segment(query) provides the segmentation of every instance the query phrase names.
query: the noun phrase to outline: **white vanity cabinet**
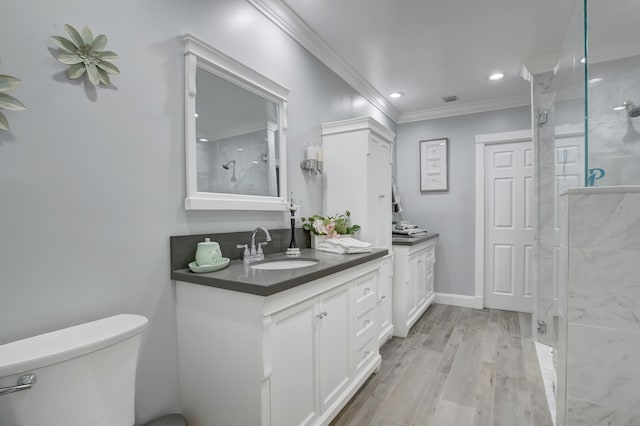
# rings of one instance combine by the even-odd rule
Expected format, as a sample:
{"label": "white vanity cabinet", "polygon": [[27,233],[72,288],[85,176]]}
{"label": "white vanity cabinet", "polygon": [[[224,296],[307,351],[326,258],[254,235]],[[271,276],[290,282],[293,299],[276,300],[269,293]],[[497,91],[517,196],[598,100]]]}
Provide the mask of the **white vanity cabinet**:
{"label": "white vanity cabinet", "polygon": [[378,349],[377,292],[383,257],[269,296],[260,296],[178,281],[176,285],[180,392],[183,410],[189,424],[235,426],[255,425],[272,426],[305,425],[328,425],[372,373],[379,368],[381,360]]}
{"label": "white vanity cabinet", "polygon": [[393,310],[394,335],[401,337],[406,337],[410,329],[426,310],[433,300],[434,296],[434,274],[436,238],[414,245],[394,245]]}

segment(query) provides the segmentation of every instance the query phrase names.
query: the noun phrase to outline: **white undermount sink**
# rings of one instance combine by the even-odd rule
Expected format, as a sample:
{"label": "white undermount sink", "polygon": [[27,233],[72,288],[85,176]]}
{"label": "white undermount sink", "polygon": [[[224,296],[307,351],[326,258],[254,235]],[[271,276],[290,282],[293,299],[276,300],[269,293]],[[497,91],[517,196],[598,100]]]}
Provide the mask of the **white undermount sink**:
{"label": "white undermount sink", "polygon": [[250,268],[260,270],[282,270],[302,268],[311,266],[315,265],[320,261],[313,259],[274,259],[276,260],[262,262],[251,265]]}

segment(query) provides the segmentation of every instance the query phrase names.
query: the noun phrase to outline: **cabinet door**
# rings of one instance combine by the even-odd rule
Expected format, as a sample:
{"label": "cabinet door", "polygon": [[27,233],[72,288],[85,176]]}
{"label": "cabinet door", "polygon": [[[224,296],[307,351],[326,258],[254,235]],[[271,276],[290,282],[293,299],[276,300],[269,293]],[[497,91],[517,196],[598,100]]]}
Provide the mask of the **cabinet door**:
{"label": "cabinet door", "polygon": [[413,316],[417,309],[417,284],[419,277],[419,268],[418,263],[419,259],[418,252],[413,254],[409,255],[408,264],[409,277],[406,283],[406,312],[407,320]]}
{"label": "cabinet door", "polygon": [[378,337],[381,341],[385,339],[386,335],[392,324],[392,307],[391,282],[392,278],[391,273],[391,265],[389,260],[385,260],[381,265],[378,275],[378,331],[379,329]]}
{"label": "cabinet door", "polygon": [[367,220],[368,232],[367,237],[374,247],[391,248],[391,232],[392,210],[390,194],[391,190],[391,147],[389,143],[372,135],[368,144],[367,169],[367,194],[368,203]]}
{"label": "cabinet door", "polygon": [[427,250],[422,250],[416,253],[417,260],[416,283],[416,290],[417,306],[422,307],[426,302],[428,293],[427,286],[427,275],[426,271],[427,267]]}
{"label": "cabinet door", "polygon": [[432,264],[427,267],[426,274],[426,281],[427,295],[429,298],[434,291],[434,273],[435,265]]}
{"label": "cabinet door", "polygon": [[318,308],[319,379],[320,383],[320,405],[323,413],[340,396],[349,383],[351,370],[350,361],[351,338],[353,318],[350,300],[350,286],[343,286],[320,296]]}
{"label": "cabinet door", "polygon": [[272,374],[270,380],[271,406],[271,424],[284,426],[313,424],[318,417],[317,377],[316,373],[317,369],[316,314],[316,298],[289,308],[273,316],[272,335]]}

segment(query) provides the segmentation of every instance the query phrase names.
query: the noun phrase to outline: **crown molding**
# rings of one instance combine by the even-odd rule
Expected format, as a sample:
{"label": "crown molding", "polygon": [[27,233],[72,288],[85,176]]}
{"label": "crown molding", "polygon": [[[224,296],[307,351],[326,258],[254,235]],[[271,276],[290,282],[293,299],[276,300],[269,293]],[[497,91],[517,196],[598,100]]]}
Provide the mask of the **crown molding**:
{"label": "crown molding", "polygon": [[497,110],[530,105],[531,101],[529,97],[516,96],[516,97],[497,98],[483,101],[470,102],[425,109],[406,113],[402,113],[397,121],[398,124],[408,123],[433,119]]}
{"label": "crown molding", "polygon": [[370,130],[375,133],[376,133],[385,139],[393,143],[396,134],[376,120],[370,117],[361,117],[357,118],[325,123],[321,124],[321,132],[323,136],[355,131],[362,130]]}
{"label": "crown molding", "polygon": [[281,0],[246,0],[275,24],[356,90],[373,105],[395,122],[400,118],[400,112],[386,100],[383,95],[355,70],[291,9]]}

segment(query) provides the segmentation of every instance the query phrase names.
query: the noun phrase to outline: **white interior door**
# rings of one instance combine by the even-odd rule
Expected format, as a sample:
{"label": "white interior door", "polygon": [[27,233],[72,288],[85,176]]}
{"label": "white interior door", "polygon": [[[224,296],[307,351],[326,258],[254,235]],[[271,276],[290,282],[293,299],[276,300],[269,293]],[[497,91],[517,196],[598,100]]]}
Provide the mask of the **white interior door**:
{"label": "white interior door", "polygon": [[533,301],[531,283],[531,269],[533,265],[533,211],[532,207],[533,177],[533,154],[531,140],[527,141],[489,145],[485,145],[485,228],[484,303],[485,307],[532,313]]}

